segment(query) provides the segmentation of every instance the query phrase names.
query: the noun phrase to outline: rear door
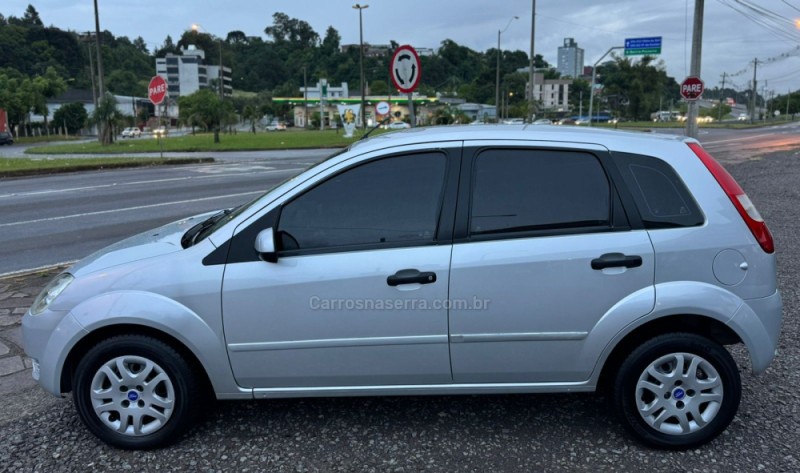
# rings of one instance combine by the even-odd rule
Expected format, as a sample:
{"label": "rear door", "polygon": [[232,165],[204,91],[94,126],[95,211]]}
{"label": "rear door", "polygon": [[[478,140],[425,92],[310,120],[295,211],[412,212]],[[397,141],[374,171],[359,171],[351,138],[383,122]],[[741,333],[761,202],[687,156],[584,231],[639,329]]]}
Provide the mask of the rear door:
{"label": "rear door", "polygon": [[646,231],[642,229],[635,216],[626,214],[622,199],[614,184],[616,171],[604,148],[585,146],[564,147],[497,144],[488,143],[465,149],[451,268],[451,300],[450,323],[451,357],[454,383],[523,382],[565,382],[587,380],[597,359],[584,356],[586,352],[599,351],[603,347],[587,346],[590,332],[611,309],[636,291],[646,291],[645,303],[631,308],[641,316],[652,310],[654,298],[653,284],[654,276],[653,249]]}

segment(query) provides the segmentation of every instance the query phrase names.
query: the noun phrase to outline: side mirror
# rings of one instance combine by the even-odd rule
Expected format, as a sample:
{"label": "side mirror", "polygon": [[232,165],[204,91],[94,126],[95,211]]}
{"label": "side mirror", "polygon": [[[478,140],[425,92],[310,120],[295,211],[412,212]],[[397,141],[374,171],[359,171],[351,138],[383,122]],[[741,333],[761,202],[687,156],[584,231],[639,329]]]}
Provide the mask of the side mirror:
{"label": "side mirror", "polygon": [[271,227],[258,233],[255,243],[255,249],[262,259],[267,262],[276,263],[278,259],[277,253],[275,249],[275,236],[273,228]]}

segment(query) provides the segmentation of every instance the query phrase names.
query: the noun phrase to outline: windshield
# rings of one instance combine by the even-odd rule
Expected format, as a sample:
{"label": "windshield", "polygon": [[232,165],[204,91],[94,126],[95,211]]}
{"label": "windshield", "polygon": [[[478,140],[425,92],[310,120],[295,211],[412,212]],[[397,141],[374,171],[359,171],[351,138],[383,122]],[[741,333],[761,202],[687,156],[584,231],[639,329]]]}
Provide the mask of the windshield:
{"label": "windshield", "polygon": [[342,154],[351,148],[347,147],[331,155],[318,163],[313,164],[302,170],[302,171],[287,178],[274,185],[264,192],[253,199],[242,205],[218,213],[210,217],[203,222],[188,230],[184,236],[183,240],[190,243],[184,245],[184,247],[190,246],[202,240],[215,232],[250,208],[257,202],[274,189],[290,181],[304,172]]}

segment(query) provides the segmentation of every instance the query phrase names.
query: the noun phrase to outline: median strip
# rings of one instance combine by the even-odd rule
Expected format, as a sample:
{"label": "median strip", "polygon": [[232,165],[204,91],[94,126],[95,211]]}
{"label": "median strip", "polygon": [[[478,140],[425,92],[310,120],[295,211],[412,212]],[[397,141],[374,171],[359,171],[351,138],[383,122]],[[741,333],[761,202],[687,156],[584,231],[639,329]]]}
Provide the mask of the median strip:
{"label": "median strip", "polygon": [[29,176],[82,171],[154,166],[198,164],[205,163],[213,163],[214,159],[209,157],[193,158],[131,158],[109,157],[98,157],[96,158],[51,158],[43,159],[21,158],[0,158],[0,178]]}

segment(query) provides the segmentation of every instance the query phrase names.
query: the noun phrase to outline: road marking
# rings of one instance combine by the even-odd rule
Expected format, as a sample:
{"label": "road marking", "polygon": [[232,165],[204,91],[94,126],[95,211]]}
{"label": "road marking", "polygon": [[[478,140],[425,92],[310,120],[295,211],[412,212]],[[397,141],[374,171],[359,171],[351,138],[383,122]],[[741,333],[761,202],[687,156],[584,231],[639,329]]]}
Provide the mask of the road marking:
{"label": "road marking", "polygon": [[29,224],[62,220],[66,219],[107,214],[167,206],[199,202],[213,200],[245,196],[264,193],[264,191],[253,191],[250,192],[231,194],[194,199],[159,203],[157,204],[144,205],[118,209],[90,212],[46,218],[0,224],[0,228]]}
{"label": "road marking", "polygon": [[[222,178],[222,177],[241,176],[244,172],[224,174],[214,174],[161,179],[120,183],[105,184],[90,186],[61,189],[51,189],[39,191],[5,194],[0,194],[0,198],[32,196],[79,191],[92,190],[114,187],[161,183],[197,179]],[[259,174],[268,174],[286,172],[294,172],[303,170],[306,168],[299,168],[277,169],[272,168],[261,172],[255,172],[251,171],[247,172],[248,175]]]}
{"label": "road marking", "polygon": [[715,144],[730,142],[740,141],[769,136],[773,136],[773,134],[769,133],[771,134],[766,134],[754,135],[743,137],[729,139],[713,141],[702,142],[700,143],[704,145]]}

